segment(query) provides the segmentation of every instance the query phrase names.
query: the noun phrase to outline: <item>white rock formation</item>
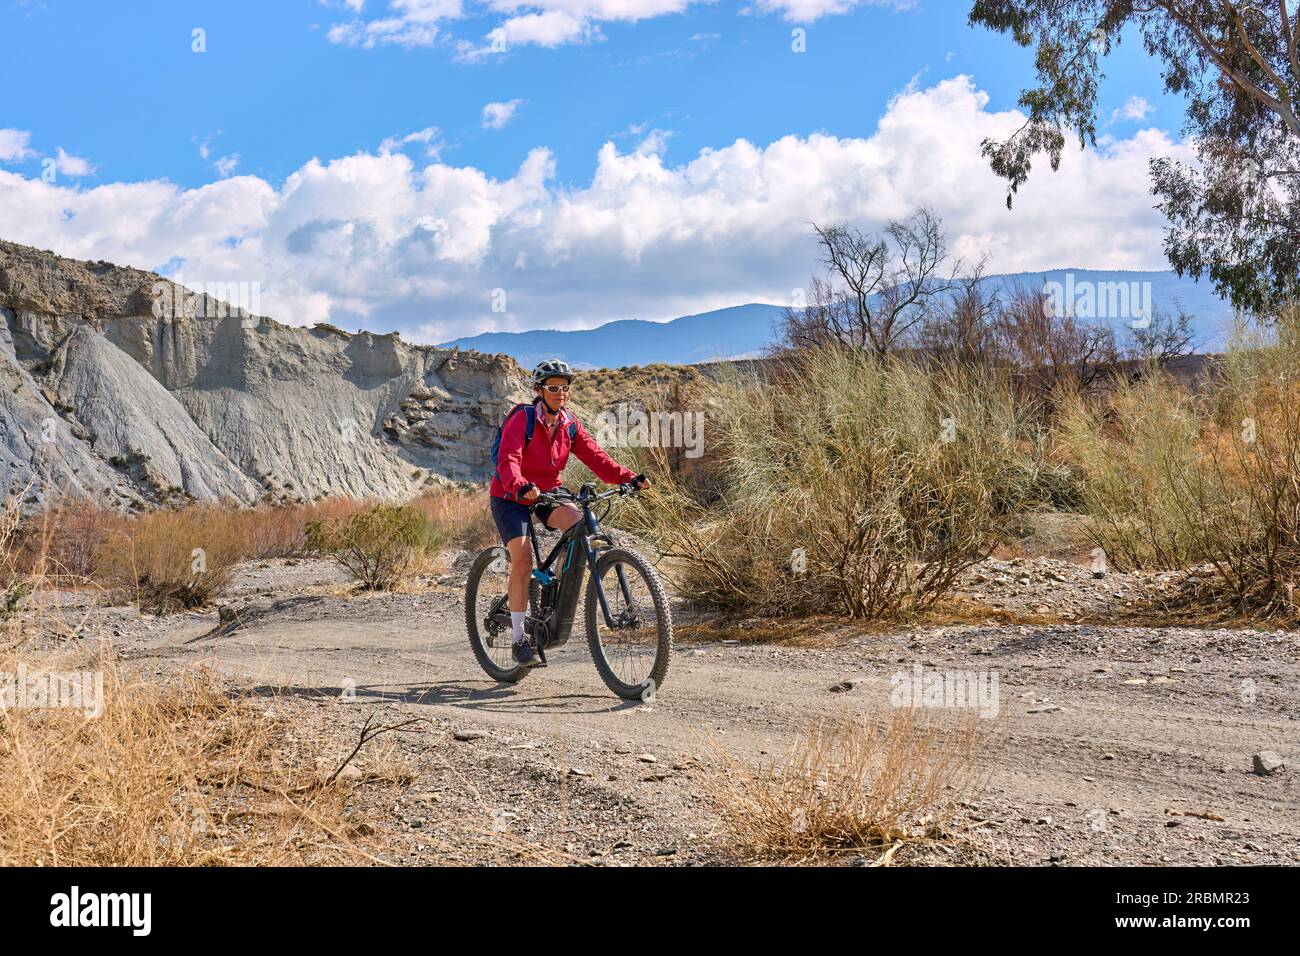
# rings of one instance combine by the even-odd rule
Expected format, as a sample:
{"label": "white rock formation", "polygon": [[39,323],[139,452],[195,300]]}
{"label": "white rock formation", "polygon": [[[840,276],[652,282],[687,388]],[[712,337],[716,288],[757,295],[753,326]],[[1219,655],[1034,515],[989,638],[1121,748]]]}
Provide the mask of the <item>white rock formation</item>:
{"label": "white rock formation", "polygon": [[490,472],[489,450],[494,430],[508,405],[528,395],[525,373],[508,357],[406,344],[396,335],[348,334],[325,324],[309,329],[287,326],[191,293],[151,273],[99,263],[80,262],[0,240],[0,493],[30,488],[33,504],[63,490],[146,504],[187,498],[251,503],[267,496],[279,502],[335,495],[397,499],[439,482],[482,479]]}

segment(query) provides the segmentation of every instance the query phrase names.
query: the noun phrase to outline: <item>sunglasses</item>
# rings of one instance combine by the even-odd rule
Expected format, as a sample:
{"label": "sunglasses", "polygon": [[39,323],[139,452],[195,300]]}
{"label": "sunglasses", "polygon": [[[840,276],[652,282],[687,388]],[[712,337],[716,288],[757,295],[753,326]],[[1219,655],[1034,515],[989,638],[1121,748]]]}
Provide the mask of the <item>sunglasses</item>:
{"label": "sunglasses", "polygon": [[570,390],[570,385],[546,385],[541,387],[550,394],[568,393]]}

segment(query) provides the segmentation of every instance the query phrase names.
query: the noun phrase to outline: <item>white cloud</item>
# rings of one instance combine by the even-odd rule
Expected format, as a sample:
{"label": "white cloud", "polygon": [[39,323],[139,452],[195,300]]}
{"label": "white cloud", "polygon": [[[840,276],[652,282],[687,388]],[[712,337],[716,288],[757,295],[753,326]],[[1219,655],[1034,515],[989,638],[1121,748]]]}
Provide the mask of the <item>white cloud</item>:
{"label": "white cloud", "polygon": [[1123,106],[1113,112],[1111,118],[1111,124],[1120,119],[1138,121],[1142,121],[1154,111],[1154,107],[1142,97],[1134,95],[1129,97]]}
{"label": "white cloud", "polygon": [[[0,161],[9,162],[20,162],[44,155],[30,148],[30,132],[11,128],[0,129]],[[91,176],[95,171],[95,167],[86,159],[68,153],[61,147],[57,147],[55,156],[45,159],[46,165],[51,166],[57,173],[74,177]]]}
{"label": "white cloud", "polygon": [[594,36],[591,18],[580,13],[562,9],[546,9],[508,18],[500,28],[491,32],[490,37],[502,36],[509,47],[531,44],[547,47],[554,47],[567,42],[590,39]]}
{"label": "white cloud", "polygon": [[[370,49],[380,45],[398,45],[408,48],[433,46],[439,40],[445,23],[496,13],[506,17],[476,43],[462,37],[452,43],[459,59],[473,62],[526,44],[551,48],[570,43],[587,43],[603,39],[602,23],[630,23],[682,12],[693,5],[713,0],[471,0],[388,0],[385,15],[368,20],[358,16],[331,26],[325,35],[331,42]],[[913,8],[916,0],[753,0],[753,6],[742,7],[740,13],[778,14],[790,22],[812,22],[825,16],[849,13],[861,6],[881,6],[900,10]],[[717,34],[696,35],[690,39],[711,42]],[[361,2],[355,3],[354,12],[360,14]]]}
{"label": "white cloud", "polygon": [[382,142],[380,148],[383,153],[399,152],[405,146],[415,143],[419,143],[425,146],[424,154],[431,159],[437,159],[443,146],[441,139],[441,131],[438,127],[430,126],[400,138],[392,137],[385,138]]}
{"label": "white cloud", "polygon": [[326,35],[331,42],[373,49],[376,45],[396,45],[410,48],[433,45],[439,33],[438,22],[459,19],[463,16],[462,0],[388,0],[390,16],[368,21],[357,18],[345,23],[332,24]]}
{"label": "white cloud", "polygon": [[655,128],[639,141],[635,148],[635,152],[642,155],[654,155],[661,156],[665,153],[667,146],[667,140],[673,135],[673,131]]}
{"label": "white cloud", "polygon": [[[475,0],[473,15],[505,14],[505,18],[476,44],[462,38],[454,44],[460,59],[475,60],[525,44],[552,47],[574,42],[590,42],[601,38],[600,24],[608,22],[633,22],[683,11],[693,4],[710,0]],[[440,36],[441,25],[471,16],[462,0],[388,0],[386,15],[369,21],[358,17],[331,26],[326,35],[331,42],[368,48],[387,43],[407,47],[432,46]]]}
{"label": "white cloud", "polygon": [[236,153],[217,159],[212,165],[221,179],[226,179],[233,175],[240,161],[240,154]]}
{"label": "white cloud", "polygon": [[11,162],[22,161],[37,156],[36,152],[29,148],[30,132],[11,128],[0,129],[0,161]]}
{"label": "white cloud", "polygon": [[755,7],[762,13],[780,13],[785,21],[811,23],[825,16],[849,13],[858,7],[867,6],[889,7],[898,10],[907,10],[915,6],[915,0],[754,0]]}
{"label": "white cloud", "polygon": [[[648,137],[628,153],[606,142],[590,183],[566,187],[547,148],[534,149],[511,176],[496,180],[476,168],[417,162],[401,151],[387,150],[307,163],[276,189],[255,175],[238,176],[190,190],[162,181],[71,188],[0,170],[0,236],[68,255],[154,268],[176,256],[184,276],[207,281],[259,281],[266,313],[298,325],[334,318],[341,325],[404,330],[410,338],[435,342],[493,327],[587,326],[618,317],[665,318],[748,301],[785,302],[818,266],[809,223],[846,222],[871,230],[926,203],[943,216],[953,250],[969,258],[988,251],[994,271],[1013,272],[1051,268],[1164,268],[1161,216],[1150,206],[1147,162],[1155,154],[1193,160],[1191,147],[1151,128],[1086,151],[1067,150],[1057,174],[1041,163],[1008,212],[1004,188],[979,153],[983,138],[1005,136],[1024,122],[1019,111],[989,112],[987,96],[963,76],[896,96],[870,137],[788,136],[764,145],[738,140],[671,165]],[[493,288],[506,289],[509,313],[493,313],[489,305]]]}
{"label": "white cloud", "polygon": [[222,131],[219,129],[200,138],[197,133],[191,136],[191,143],[197,143],[198,153],[199,157],[205,161],[210,158],[212,151],[211,144],[212,140],[221,135]]}
{"label": "white cloud", "polygon": [[512,120],[518,108],[522,103],[522,99],[513,99],[507,102],[492,102],[485,105],[482,110],[482,127],[489,129],[502,129]]}
{"label": "white cloud", "polygon": [[90,162],[83,158],[68,154],[63,148],[59,146],[54,162],[54,166],[58,173],[75,177],[87,176],[94,174],[95,168]]}

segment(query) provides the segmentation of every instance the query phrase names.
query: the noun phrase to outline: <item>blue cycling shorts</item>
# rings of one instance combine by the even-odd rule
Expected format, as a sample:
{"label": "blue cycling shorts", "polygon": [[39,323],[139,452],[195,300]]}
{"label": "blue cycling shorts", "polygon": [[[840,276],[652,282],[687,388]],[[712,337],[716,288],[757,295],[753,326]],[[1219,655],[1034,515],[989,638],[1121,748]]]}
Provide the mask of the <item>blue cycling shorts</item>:
{"label": "blue cycling shorts", "polygon": [[[511,539],[528,535],[529,507],[519,502],[493,496],[490,500],[491,512],[503,544],[507,544]],[[544,526],[555,506],[550,505],[537,505],[533,511]]]}

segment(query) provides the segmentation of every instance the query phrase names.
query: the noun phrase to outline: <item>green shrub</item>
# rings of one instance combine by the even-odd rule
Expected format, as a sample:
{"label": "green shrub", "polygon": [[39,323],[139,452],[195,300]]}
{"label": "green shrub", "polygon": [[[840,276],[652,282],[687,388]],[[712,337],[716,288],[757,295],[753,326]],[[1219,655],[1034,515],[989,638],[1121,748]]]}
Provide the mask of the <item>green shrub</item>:
{"label": "green shrub", "polygon": [[332,555],[368,590],[386,590],[395,586],[407,573],[418,556],[436,551],[443,535],[433,529],[428,519],[419,509],[408,506],[379,506],[354,514],[309,522],[306,527],[307,547],[313,552]]}
{"label": "green shrub", "polygon": [[706,498],[665,477],[657,494],[629,515],[674,563],[679,585],[703,605],[766,614],[838,613],[859,618],[907,617],[931,605],[948,591],[962,570],[987,556],[1004,534],[1009,516],[1024,505],[1025,477],[1039,446],[1008,384],[989,373],[953,370],[929,372],[903,359],[831,347],[795,352],[772,381],[730,374],[705,390],[705,444],[717,497]]}
{"label": "green shrub", "polygon": [[1242,339],[1223,360],[1199,397],[1160,377],[1120,389],[1105,414],[1075,405],[1062,425],[1062,443],[1083,469],[1087,509],[1096,517],[1093,535],[1113,563],[1122,568],[1180,569],[1201,561],[1212,565],[1215,573],[1193,595],[1225,610],[1264,618],[1300,619],[1300,601],[1295,592],[1300,580],[1300,308],[1285,309],[1265,336]]}

